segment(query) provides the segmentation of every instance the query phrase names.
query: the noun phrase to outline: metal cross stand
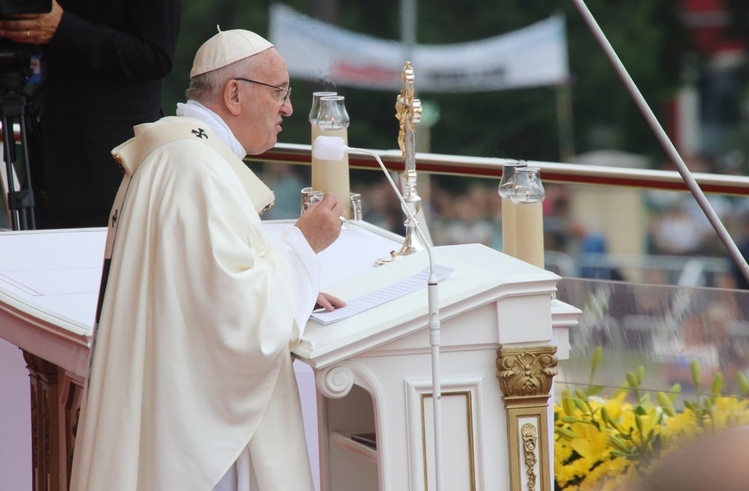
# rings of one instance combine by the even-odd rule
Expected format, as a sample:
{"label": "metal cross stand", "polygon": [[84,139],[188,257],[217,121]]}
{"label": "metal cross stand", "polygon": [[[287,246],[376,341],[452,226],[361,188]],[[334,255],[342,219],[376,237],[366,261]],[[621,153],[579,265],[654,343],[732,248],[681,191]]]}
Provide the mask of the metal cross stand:
{"label": "metal cross stand", "polygon": [[[404,87],[397,99],[396,106],[396,116],[400,123],[398,142],[403,156],[405,188],[404,198],[414,217],[418,215],[421,208],[421,199],[417,193],[416,187],[417,175],[415,165],[415,125],[421,121],[422,108],[420,99],[414,99],[414,72],[410,62],[406,62],[402,75]],[[376,264],[381,265],[389,263],[417,251],[424,250],[425,246],[421,239],[415,231],[416,222],[407,216],[404,225],[406,229],[404,242],[400,250],[391,252],[390,256],[376,260]]]}

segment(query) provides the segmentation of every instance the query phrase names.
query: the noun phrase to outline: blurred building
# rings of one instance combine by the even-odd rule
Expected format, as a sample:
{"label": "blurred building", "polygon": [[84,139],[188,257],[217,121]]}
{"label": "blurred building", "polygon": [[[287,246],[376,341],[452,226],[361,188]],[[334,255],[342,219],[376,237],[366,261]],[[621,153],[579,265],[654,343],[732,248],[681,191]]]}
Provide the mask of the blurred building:
{"label": "blurred building", "polygon": [[749,100],[746,95],[749,84],[749,68],[747,62],[747,49],[749,45],[749,35],[747,31],[749,7],[744,0],[680,0],[680,13],[683,23],[691,35],[694,51],[682,60],[683,87],[674,99],[670,120],[670,133],[680,153],[691,155],[708,155],[715,158],[720,172],[730,172],[745,165],[745,155],[749,147],[744,142],[749,133]]}

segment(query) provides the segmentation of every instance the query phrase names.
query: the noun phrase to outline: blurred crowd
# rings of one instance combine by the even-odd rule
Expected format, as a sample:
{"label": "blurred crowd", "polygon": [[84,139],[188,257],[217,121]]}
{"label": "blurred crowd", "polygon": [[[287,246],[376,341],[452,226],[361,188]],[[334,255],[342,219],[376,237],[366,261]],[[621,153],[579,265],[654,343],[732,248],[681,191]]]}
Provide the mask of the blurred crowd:
{"label": "blurred crowd", "polygon": [[[497,192],[498,180],[419,174],[417,187],[432,240],[435,245],[450,245],[466,243],[479,243],[502,251],[501,200]],[[695,257],[716,259],[726,266],[726,274],[709,286],[747,288],[747,282],[733,267],[726,249],[691,193],[684,191],[643,190],[641,213],[646,214],[647,229],[642,237],[644,254],[650,256],[667,256],[674,259]],[[585,225],[585,220],[572,214],[570,203],[570,186],[544,182],[546,194],[544,202],[544,229],[547,266],[564,276],[616,280],[628,280],[610,256],[610,246],[604,232]],[[370,171],[352,171],[351,190],[362,195],[365,221],[398,234],[403,234],[405,215],[385,178]],[[273,163],[265,166],[265,177],[276,191],[277,203],[264,218],[292,218],[299,215],[299,190],[309,182],[308,169],[302,166]],[[708,201],[741,250],[749,257],[749,198],[735,196],[707,195]],[[689,159],[688,164],[692,172],[739,172],[735,168],[717,169],[706,159]],[[660,278],[651,270],[647,282],[668,282],[667,277]],[[664,165],[663,169],[673,170],[672,166]]]}

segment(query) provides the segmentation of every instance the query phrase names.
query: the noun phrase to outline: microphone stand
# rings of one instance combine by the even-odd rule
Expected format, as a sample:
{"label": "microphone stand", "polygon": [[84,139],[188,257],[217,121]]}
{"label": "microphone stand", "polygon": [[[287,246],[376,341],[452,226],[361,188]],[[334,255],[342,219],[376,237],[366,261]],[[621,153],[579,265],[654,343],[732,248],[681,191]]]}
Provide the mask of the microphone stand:
{"label": "microphone stand", "polygon": [[428,255],[430,272],[427,283],[429,319],[428,323],[430,336],[432,381],[433,400],[434,434],[435,480],[437,491],[441,491],[443,478],[442,473],[442,446],[440,360],[441,330],[441,323],[439,317],[438,292],[438,282],[434,270],[434,261],[432,253],[432,248],[410,208],[379,156],[375,153],[365,149],[344,147],[348,152],[369,155],[374,157],[387,178],[409,219],[413,224],[413,228],[422,240]]}
{"label": "microphone stand", "polygon": [[318,136],[312,144],[312,155],[322,160],[341,160],[345,151],[373,156],[378,163],[393,190],[400,201],[404,211],[412,221],[416,232],[424,242],[429,261],[428,292],[429,327],[432,365],[432,389],[433,393],[434,433],[435,479],[437,491],[442,491],[442,446],[440,360],[441,327],[439,317],[438,294],[438,283],[435,271],[432,247],[415,218],[413,213],[379,156],[375,153],[366,149],[352,148],[345,145],[342,137]]}

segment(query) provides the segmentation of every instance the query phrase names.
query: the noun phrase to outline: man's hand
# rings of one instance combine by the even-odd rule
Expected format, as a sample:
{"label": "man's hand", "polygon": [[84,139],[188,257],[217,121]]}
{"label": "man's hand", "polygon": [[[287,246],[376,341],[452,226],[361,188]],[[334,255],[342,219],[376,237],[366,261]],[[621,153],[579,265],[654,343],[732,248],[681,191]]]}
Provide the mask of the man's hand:
{"label": "man's hand", "polygon": [[343,223],[342,217],[343,211],[343,205],[333,193],[327,193],[322,201],[311,204],[298,220],[295,224],[301,231],[314,251],[318,253],[325,249],[329,246],[339,237]]}
{"label": "man's hand", "polygon": [[62,16],[63,10],[56,0],[52,1],[52,9],[49,13],[39,14],[18,15],[0,21],[0,37],[6,38],[12,41],[20,43],[41,45],[49,43],[56,31]]}
{"label": "man's hand", "polygon": [[315,307],[316,310],[322,308],[329,312],[339,308],[345,307],[346,303],[342,300],[336,297],[326,293],[318,293],[318,295]]}

